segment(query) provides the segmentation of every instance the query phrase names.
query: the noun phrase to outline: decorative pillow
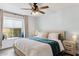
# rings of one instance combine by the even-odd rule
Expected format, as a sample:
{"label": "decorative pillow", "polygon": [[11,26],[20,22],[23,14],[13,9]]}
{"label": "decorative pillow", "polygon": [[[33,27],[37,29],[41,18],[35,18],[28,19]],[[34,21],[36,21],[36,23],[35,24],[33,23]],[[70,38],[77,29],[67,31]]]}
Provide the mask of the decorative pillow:
{"label": "decorative pillow", "polygon": [[62,41],[65,39],[62,33],[61,32],[58,36],[58,39]]}
{"label": "decorative pillow", "polygon": [[46,32],[47,33],[43,33],[42,32],[41,37],[46,38],[48,38],[48,33]]}
{"label": "decorative pillow", "polygon": [[58,40],[58,34],[60,33],[51,33],[48,35],[48,39],[54,40]]}
{"label": "decorative pillow", "polygon": [[50,33],[46,32],[39,32],[37,35],[37,37],[46,38],[48,38],[48,34]]}

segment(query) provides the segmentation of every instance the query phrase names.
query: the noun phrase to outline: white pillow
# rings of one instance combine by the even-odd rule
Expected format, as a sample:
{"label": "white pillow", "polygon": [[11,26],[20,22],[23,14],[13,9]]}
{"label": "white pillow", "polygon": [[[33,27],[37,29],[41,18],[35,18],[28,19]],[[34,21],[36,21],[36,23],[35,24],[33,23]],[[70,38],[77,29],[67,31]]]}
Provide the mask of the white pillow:
{"label": "white pillow", "polygon": [[53,40],[58,40],[58,37],[59,33],[49,33],[48,38],[48,39]]}

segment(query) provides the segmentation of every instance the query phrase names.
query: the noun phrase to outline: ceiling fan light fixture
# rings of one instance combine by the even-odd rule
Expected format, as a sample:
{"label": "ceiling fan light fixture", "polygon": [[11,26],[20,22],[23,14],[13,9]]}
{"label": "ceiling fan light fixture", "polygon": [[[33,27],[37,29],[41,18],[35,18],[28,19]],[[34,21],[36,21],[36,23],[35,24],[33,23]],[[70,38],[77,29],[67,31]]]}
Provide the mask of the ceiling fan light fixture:
{"label": "ceiling fan light fixture", "polygon": [[32,12],[32,15],[37,16],[35,15],[39,15],[39,12]]}
{"label": "ceiling fan light fixture", "polygon": [[42,9],[46,9],[50,7],[48,6],[43,6],[39,7],[38,4],[39,3],[33,3],[31,4],[32,3],[28,4],[32,7],[30,9],[28,8],[21,8],[24,10],[31,10],[32,11],[31,14],[37,16],[35,15],[45,14],[45,12],[40,10]]}

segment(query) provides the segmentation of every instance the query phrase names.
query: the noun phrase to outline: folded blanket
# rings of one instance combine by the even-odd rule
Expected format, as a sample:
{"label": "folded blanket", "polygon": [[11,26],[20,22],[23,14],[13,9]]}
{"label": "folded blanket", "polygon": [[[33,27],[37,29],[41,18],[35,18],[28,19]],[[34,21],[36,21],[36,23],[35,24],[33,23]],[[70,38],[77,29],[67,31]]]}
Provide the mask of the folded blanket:
{"label": "folded blanket", "polygon": [[56,56],[60,53],[60,48],[58,42],[54,41],[55,40],[50,40],[46,38],[34,37],[30,37],[30,39],[44,43],[49,44],[51,47],[53,55]]}

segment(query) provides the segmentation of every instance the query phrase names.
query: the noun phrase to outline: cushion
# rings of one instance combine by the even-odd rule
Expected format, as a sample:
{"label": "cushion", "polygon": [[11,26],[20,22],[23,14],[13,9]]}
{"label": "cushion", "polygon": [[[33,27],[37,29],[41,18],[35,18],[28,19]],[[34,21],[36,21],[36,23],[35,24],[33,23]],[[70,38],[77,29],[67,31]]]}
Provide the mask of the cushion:
{"label": "cushion", "polygon": [[48,38],[48,34],[50,33],[47,32],[37,32],[39,33],[35,36],[43,38]]}
{"label": "cushion", "polygon": [[58,36],[58,39],[62,41],[65,39],[63,34],[61,32]]}
{"label": "cushion", "polygon": [[53,40],[58,40],[58,37],[59,33],[49,33],[48,38],[48,39]]}
{"label": "cushion", "polygon": [[48,33],[43,33],[42,32],[41,37],[46,38],[48,38]]}

